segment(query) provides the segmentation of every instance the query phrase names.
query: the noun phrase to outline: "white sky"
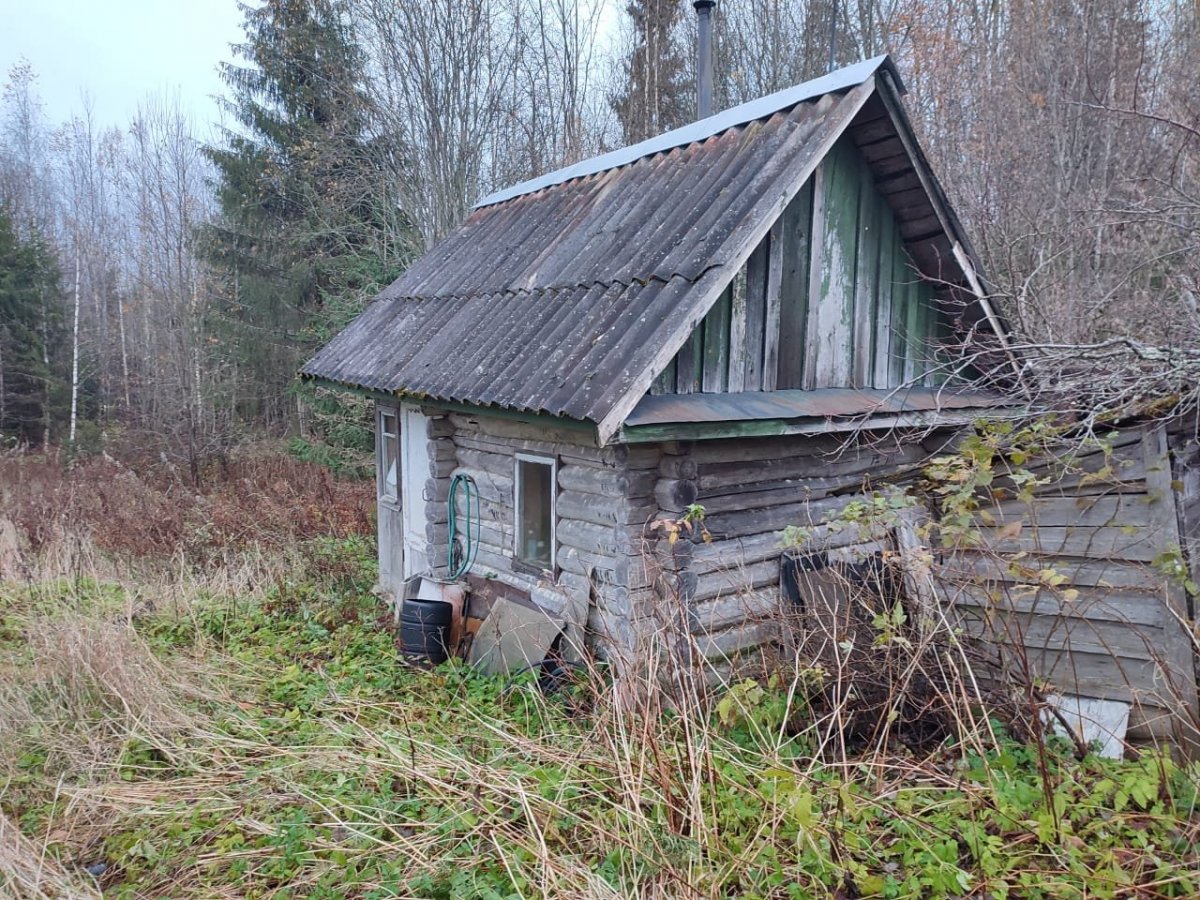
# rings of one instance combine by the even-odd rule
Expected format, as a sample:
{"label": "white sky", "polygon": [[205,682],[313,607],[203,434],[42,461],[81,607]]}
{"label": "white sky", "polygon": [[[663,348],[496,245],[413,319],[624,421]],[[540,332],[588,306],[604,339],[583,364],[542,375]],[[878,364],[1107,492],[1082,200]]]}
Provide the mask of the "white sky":
{"label": "white sky", "polygon": [[231,59],[230,44],[241,40],[241,16],[236,0],[0,0],[0,84],[6,81],[9,69],[23,56],[37,73],[37,88],[51,124],[62,122],[83,109],[83,94],[90,96],[97,125],[123,127],[147,94],[174,94],[202,132],[218,115],[212,96],[223,92],[216,65]]}

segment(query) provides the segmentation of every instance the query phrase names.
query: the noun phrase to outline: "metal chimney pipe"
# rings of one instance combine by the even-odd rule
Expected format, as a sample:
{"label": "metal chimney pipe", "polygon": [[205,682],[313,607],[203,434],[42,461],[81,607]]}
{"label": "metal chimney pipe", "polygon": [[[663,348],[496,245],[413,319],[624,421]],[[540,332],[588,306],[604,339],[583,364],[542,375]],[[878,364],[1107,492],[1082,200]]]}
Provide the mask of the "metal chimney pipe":
{"label": "metal chimney pipe", "polygon": [[697,118],[702,119],[713,115],[713,93],[714,71],[712,40],[712,10],[717,4],[716,0],[694,0],[693,5],[698,17],[697,70]]}

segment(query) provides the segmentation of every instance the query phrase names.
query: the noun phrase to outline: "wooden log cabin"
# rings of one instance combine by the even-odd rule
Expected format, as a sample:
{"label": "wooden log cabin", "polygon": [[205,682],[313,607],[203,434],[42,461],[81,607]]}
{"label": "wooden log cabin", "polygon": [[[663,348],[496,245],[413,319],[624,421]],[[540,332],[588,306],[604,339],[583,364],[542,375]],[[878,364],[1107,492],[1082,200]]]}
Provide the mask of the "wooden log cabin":
{"label": "wooden log cabin", "polygon": [[[782,529],[819,522],[881,477],[914,470],[957,430],[1010,404],[1004,395],[964,387],[968,360],[948,349],[972,335],[1005,364],[1005,327],[987,300],[975,254],[914,136],[901,99],[904,89],[890,59],[879,57],[484,197],[461,225],[424,255],[302,369],[303,378],[368,394],[377,401],[380,580],[392,592],[417,573],[447,576],[454,547],[470,564],[466,577],[478,594],[513,596],[560,616],[566,638],[617,660],[634,658],[647,629],[661,627],[667,603],[684,603],[687,614],[675,626],[694,633],[703,656],[720,663],[771,641],[779,600]],[[693,503],[704,506],[711,543],[670,544],[647,523],[681,516]],[[470,476],[478,502],[471,508],[468,491],[449,501],[454,476]]]}

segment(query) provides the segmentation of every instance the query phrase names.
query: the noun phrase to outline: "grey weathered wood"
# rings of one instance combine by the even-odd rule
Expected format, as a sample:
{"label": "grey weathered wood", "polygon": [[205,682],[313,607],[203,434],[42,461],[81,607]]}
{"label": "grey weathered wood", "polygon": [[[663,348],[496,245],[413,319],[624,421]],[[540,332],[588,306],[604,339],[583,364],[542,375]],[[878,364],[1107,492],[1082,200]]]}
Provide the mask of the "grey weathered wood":
{"label": "grey weathered wood", "polygon": [[[758,391],[763,389],[763,380],[765,345],[765,332],[767,313],[767,285],[774,228],[749,257],[746,268],[745,293],[744,360],[740,390]],[[731,367],[730,389],[733,390],[734,379]]]}
{"label": "grey weathered wood", "polygon": [[1132,533],[1127,533],[1120,528],[1087,526],[1041,526],[1022,529],[1019,535],[1005,535],[1000,528],[979,528],[983,545],[997,552],[1019,552],[1097,558],[1112,558],[1148,562],[1156,558],[1163,551],[1156,537],[1143,528],[1134,529]]}
{"label": "grey weathered wood", "polygon": [[513,485],[511,464],[507,474],[499,474],[462,466],[456,469],[455,473],[470,477],[475,483],[478,494],[482,499],[500,503],[506,505],[511,505],[513,496]]}
{"label": "grey weathered wood", "polygon": [[849,383],[856,387],[871,387],[873,383],[874,353],[874,327],[878,304],[880,252],[880,219],[889,213],[879,201],[874,189],[874,180],[868,168],[861,164],[858,168],[860,181],[853,314],[852,376]]}
{"label": "grey weathered wood", "polygon": [[676,455],[664,455],[660,461],[658,468],[659,474],[666,478],[683,479],[694,479],[697,473],[697,461],[690,456]]}
{"label": "grey weathered wood", "polygon": [[781,235],[779,259],[780,267],[779,326],[776,344],[777,352],[776,389],[794,389],[804,387],[803,376],[806,357],[813,214],[813,179],[810,179],[786,210],[781,220]]}
{"label": "grey weathered wood", "polygon": [[1093,654],[1111,654],[1123,660],[1154,662],[1157,643],[1162,637],[1161,629],[1075,616],[1054,617],[1038,615],[1026,615],[977,609],[970,611],[961,607],[958,621],[969,633],[1024,647],[1039,654],[1046,650]]}
{"label": "grey weathered wood", "polygon": [[[1194,724],[1200,714],[1200,694],[1197,687],[1196,644],[1191,635],[1192,621],[1189,613],[1187,593],[1180,578],[1167,578],[1164,592],[1164,638],[1162,650],[1169,673],[1168,689],[1173,691],[1180,706],[1188,712],[1186,718],[1181,717],[1177,736],[1187,756],[1192,759],[1200,756],[1200,738],[1196,735]],[[1147,485],[1157,525],[1152,527],[1158,532],[1159,542],[1164,550],[1182,548],[1182,537],[1179,531],[1174,488],[1165,426],[1161,424],[1146,425],[1143,446]]]}
{"label": "grey weathered wood", "polygon": [[706,525],[715,539],[727,539],[783,529],[790,525],[803,527],[820,524],[823,514],[844,507],[850,498],[831,497],[826,499],[730,513],[706,517]]}
{"label": "grey weathered wood", "polygon": [[561,491],[556,500],[556,512],[561,519],[571,519],[601,525],[612,525],[641,524],[653,515],[657,508],[655,504],[631,504],[628,500],[577,491]]}
{"label": "grey weathered wood", "polygon": [[733,284],[731,283],[718,299],[704,320],[703,333],[703,367],[700,378],[702,391],[708,393],[727,391],[729,366],[730,342],[730,321],[733,298]]}
{"label": "grey weathered wood", "polygon": [[690,505],[696,502],[699,492],[696,483],[690,480],[670,479],[659,479],[654,490],[659,509],[670,512],[682,512]]}
{"label": "grey weathered wood", "polygon": [[846,474],[874,473],[880,476],[903,469],[924,460],[924,451],[918,446],[913,445],[896,454],[865,452],[845,455],[836,459],[823,460],[801,457],[791,459],[761,460],[751,462],[707,465],[701,466],[696,479],[704,496],[726,489],[763,490],[762,484],[809,477],[819,481]]}
{"label": "grey weathered wood", "polygon": [[627,495],[637,495],[644,491],[650,493],[658,476],[652,471],[639,471],[633,472],[616,470],[604,471],[589,467],[565,465],[558,469],[558,485],[564,490],[573,490],[621,499]]}
{"label": "grey weathered wood", "polygon": [[1008,563],[1000,562],[981,552],[970,550],[958,550],[945,556],[945,567],[957,577],[974,578],[988,582],[1011,583],[1037,583],[1039,570],[1049,569],[1065,578],[1064,584],[1077,588],[1086,587],[1156,591],[1161,590],[1161,575],[1143,563],[1114,559],[1070,559],[1045,556]]}
{"label": "grey weathered wood", "polygon": [[[754,622],[778,617],[780,613],[780,596],[777,588],[764,590],[747,590],[740,593],[703,600],[698,591],[690,616],[692,633],[697,634],[710,633],[741,622]],[[778,568],[776,568],[776,582],[778,577]]]}
{"label": "grey weathered wood", "polygon": [[[732,298],[729,325],[727,375],[724,389],[730,392],[740,392],[746,389],[746,370],[749,353],[746,340],[748,307],[747,287],[748,272],[745,267],[735,278],[732,287]],[[753,262],[758,251],[756,250],[747,262],[747,267]]]}
{"label": "grey weathered wood", "polygon": [[753,651],[766,643],[777,639],[780,631],[779,624],[772,622],[741,623],[726,629],[697,637],[696,644],[698,655],[705,659],[725,659]]}
{"label": "grey weathered wood", "polygon": [[946,588],[948,602],[954,605],[1021,614],[1051,617],[1074,617],[1124,623],[1144,628],[1160,629],[1163,620],[1161,599],[1157,593],[1124,589],[1093,587],[1071,587],[1079,594],[1073,599],[1066,599],[1065,588],[1058,591],[1043,589],[1032,592],[1026,589],[1011,591],[1006,585],[994,583],[989,586],[977,584],[964,584]]}
{"label": "grey weathered wood", "polygon": [[482,434],[498,437],[511,438],[573,445],[581,447],[597,447],[589,432],[579,429],[563,428],[550,423],[533,424],[485,415],[469,415],[461,413],[450,413],[447,417],[454,428],[456,437],[459,432]]}
{"label": "grey weathered wood", "polygon": [[676,372],[676,387],[675,392],[679,394],[691,394],[698,390],[696,358],[697,348],[701,343],[697,334],[693,332],[685,341],[674,360]]}
{"label": "grey weathered wood", "polygon": [[778,383],[781,318],[781,300],[782,276],[784,265],[783,222],[782,218],[774,223],[768,235],[768,253],[764,291],[763,352],[761,368],[761,389],[765,391],[775,390]]}
{"label": "grey weathered wood", "polygon": [[459,446],[457,455],[462,468],[472,469],[497,475],[512,477],[514,470],[514,456],[477,450]]}
{"label": "grey weathered wood", "polygon": [[1021,522],[1030,527],[1041,526],[1108,526],[1121,529],[1151,525],[1150,498],[1144,494],[1121,494],[1106,496],[1089,496],[1035,497],[1031,502],[1009,501],[983,507],[976,518],[984,525],[1001,525],[1013,522]]}
{"label": "grey weathered wood", "polygon": [[800,387],[811,389],[818,386],[817,369],[822,352],[821,342],[829,339],[820,332],[824,320],[820,309],[825,302],[824,289],[824,277],[827,266],[825,259],[826,203],[827,182],[829,178],[829,163],[826,159],[814,172],[812,180],[812,215],[810,235],[811,254],[809,259],[807,288],[805,293],[807,300],[803,363],[803,371]]}
{"label": "grey weathered wood", "polygon": [[612,526],[607,526],[570,519],[558,521],[556,529],[557,540],[561,546],[573,547],[583,551],[607,556],[626,555],[631,548],[628,538],[622,531]]}
{"label": "grey weathered wood", "polygon": [[701,575],[697,573],[697,584],[693,598],[695,602],[739,594],[772,585],[778,585],[780,572],[780,564],[778,559],[768,559],[757,563],[720,569]]}
{"label": "grey weathered wood", "polygon": [[891,377],[892,329],[892,311],[895,290],[892,275],[892,261],[899,251],[897,227],[891,215],[881,214],[879,237],[880,248],[875,312],[873,316],[873,385],[877,388],[887,388],[893,386]]}

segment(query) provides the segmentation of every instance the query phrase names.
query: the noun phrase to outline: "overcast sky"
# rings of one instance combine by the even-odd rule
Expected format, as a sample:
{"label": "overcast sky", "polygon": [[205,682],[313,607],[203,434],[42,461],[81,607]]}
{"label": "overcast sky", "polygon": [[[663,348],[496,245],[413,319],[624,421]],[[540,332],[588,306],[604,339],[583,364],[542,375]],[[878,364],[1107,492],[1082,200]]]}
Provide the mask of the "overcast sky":
{"label": "overcast sky", "polygon": [[229,44],[241,40],[241,17],[236,0],[0,0],[0,83],[7,81],[8,70],[22,57],[28,59],[38,76],[38,88],[50,123],[60,122],[83,109],[83,93],[90,95],[98,125],[124,126],[146,94],[166,92],[177,95],[202,132],[217,115],[212,96],[223,90],[216,71],[219,61],[231,59]]}

